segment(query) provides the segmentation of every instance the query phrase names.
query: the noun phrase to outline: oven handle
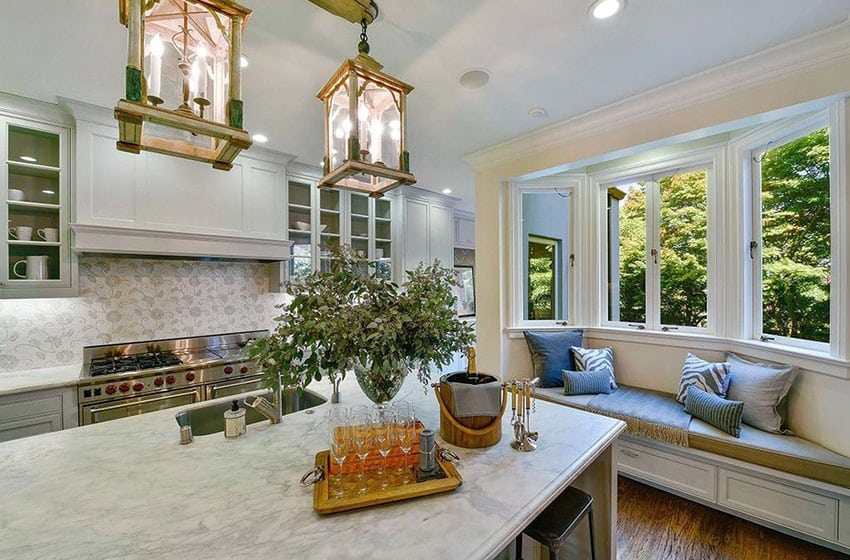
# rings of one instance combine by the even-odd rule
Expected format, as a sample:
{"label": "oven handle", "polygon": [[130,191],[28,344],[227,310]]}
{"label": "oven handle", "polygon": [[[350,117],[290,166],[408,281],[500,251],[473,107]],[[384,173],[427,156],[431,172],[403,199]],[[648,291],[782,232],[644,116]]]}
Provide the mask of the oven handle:
{"label": "oven handle", "polygon": [[254,384],[261,380],[261,378],[255,377],[252,379],[244,380],[239,382],[219,383],[214,383],[209,385],[212,389],[222,388],[226,388],[237,387],[250,384]]}
{"label": "oven handle", "polygon": [[115,405],[97,408],[98,407],[91,407],[90,411],[92,415],[103,412],[125,408],[128,406],[155,402],[164,400],[168,400],[179,397],[186,396],[193,394],[200,399],[200,393],[195,389],[185,391],[170,393],[168,395],[150,399],[146,399],[133,403],[123,403]]}

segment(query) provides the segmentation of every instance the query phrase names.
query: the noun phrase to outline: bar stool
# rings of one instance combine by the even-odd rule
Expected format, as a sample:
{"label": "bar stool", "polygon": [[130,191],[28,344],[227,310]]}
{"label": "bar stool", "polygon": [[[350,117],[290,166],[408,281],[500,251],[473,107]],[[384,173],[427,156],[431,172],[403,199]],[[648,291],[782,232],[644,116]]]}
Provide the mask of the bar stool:
{"label": "bar stool", "polygon": [[595,560],[595,551],[593,541],[593,534],[592,497],[584,492],[572,487],[568,487],[539,515],[516,537],[516,560],[522,560],[522,536],[525,534],[547,547],[549,551],[549,560],[557,560],[557,554],[564,541],[583,518],[587,514],[590,531],[591,559]]}

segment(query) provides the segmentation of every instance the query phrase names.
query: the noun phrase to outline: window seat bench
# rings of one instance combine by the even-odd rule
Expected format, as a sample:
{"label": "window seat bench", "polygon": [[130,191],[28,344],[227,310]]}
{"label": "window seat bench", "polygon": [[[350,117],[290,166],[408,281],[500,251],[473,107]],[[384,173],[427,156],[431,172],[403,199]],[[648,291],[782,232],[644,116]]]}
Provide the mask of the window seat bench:
{"label": "window seat bench", "polygon": [[[624,475],[715,508],[845,553],[850,553],[850,459],[798,436],[769,433],[744,424],[738,439],[695,417],[687,425],[687,445],[676,445],[633,433],[623,434],[617,446],[618,471]],[[593,412],[607,413],[589,405],[596,395],[563,395],[563,388],[539,388],[536,395],[544,400]],[[615,403],[618,392],[624,395],[646,390],[631,387],[611,394]],[[611,415],[629,422],[628,418],[611,411]],[[668,397],[675,403],[675,394]]]}

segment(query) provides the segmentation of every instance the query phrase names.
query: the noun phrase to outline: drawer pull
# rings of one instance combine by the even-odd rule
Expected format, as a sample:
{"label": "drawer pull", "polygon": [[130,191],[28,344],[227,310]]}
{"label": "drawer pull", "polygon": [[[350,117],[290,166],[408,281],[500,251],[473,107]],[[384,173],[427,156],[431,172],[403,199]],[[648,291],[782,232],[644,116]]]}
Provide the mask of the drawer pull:
{"label": "drawer pull", "polygon": [[620,448],[621,453],[629,457],[635,458],[639,458],[639,453],[625,449]]}

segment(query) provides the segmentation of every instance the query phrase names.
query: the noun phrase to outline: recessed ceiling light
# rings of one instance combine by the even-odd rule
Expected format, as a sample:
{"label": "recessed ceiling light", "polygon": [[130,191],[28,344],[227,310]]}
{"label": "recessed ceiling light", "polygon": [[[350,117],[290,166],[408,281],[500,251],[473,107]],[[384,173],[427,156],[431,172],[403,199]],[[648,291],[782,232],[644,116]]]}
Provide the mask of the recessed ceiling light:
{"label": "recessed ceiling light", "polygon": [[243,68],[247,67],[249,64],[249,60],[247,56],[241,54],[240,59],[240,67]]}
{"label": "recessed ceiling light", "polygon": [[38,161],[35,157],[27,155],[22,155],[24,156],[19,156],[19,159],[23,161],[28,162],[34,163]]}
{"label": "recessed ceiling light", "polygon": [[468,89],[479,89],[488,83],[491,76],[489,71],[485,69],[478,68],[465,71],[459,78],[459,83],[464,87]]}
{"label": "recessed ceiling light", "polygon": [[548,116],[547,112],[544,108],[540,107],[534,107],[529,110],[529,116],[536,119],[544,118]]}
{"label": "recessed ceiling light", "polygon": [[597,19],[606,19],[621,11],[625,4],[625,0],[597,0],[590,6],[590,12],[593,17]]}
{"label": "recessed ceiling light", "polygon": [[266,135],[258,133],[259,134],[256,134],[252,135],[252,140],[258,143],[264,143],[268,141],[268,137]]}
{"label": "recessed ceiling light", "polygon": [[446,188],[442,190],[443,195],[444,194],[450,194],[452,193],[452,189],[448,188]]}

